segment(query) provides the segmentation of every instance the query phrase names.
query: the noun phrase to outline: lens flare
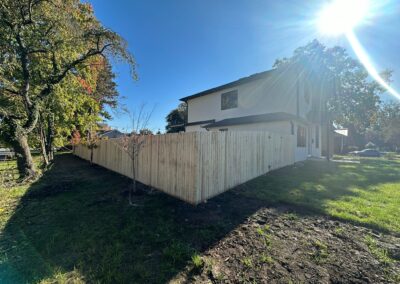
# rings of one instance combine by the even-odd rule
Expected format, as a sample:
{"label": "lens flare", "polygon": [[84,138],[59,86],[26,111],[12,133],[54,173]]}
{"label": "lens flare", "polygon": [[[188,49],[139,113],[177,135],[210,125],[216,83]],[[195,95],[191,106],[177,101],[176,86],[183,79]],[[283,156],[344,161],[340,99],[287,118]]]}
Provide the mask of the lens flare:
{"label": "lens flare", "polygon": [[374,10],[371,4],[370,0],[335,0],[323,8],[317,18],[317,26],[321,34],[332,36],[336,36],[345,35],[353,50],[357,57],[368,72],[370,76],[386,89],[391,95],[400,100],[400,94],[385,81],[379,74],[368,55],[359,41],[354,32],[354,28],[365,22],[371,17]]}
{"label": "lens flare", "polygon": [[376,69],[373,65],[367,53],[364,49],[359,41],[353,31],[350,31],[346,33],[346,37],[348,40],[353,50],[360,61],[368,72],[370,76],[386,89],[389,93],[395,97],[400,100],[400,94],[386,82],[385,81],[379,74]]}
{"label": "lens flare", "polygon": [[369,0],[336,0],[324,7],[318,16],[317,25],[321,33],[329,35],[338,36],[353,30],[356,26],[360,24],[367,19],[370,12],[370,4]]}

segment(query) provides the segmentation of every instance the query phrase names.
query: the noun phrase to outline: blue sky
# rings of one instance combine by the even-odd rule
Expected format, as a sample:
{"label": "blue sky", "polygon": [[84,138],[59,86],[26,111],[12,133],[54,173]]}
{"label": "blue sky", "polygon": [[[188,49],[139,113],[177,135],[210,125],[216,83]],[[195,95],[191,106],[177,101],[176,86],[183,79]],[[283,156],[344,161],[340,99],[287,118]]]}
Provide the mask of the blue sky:
{"label": "blue sky", "polygon": [[[344,37],[328,38],[320,35],[313,22],[325,1],[309,1],[229,0],[115,0],[111,1],[99,0],[91,0],[96,16],[107,27],[117,32],[127,40],[130,50],[136,58],[139,81],[134,81],[130,78],[127,66],[120,64],[115,65],[114,70],[117,75],[118,90],[123,98],[122,103],[132,110],[145,103],[148,110],[155,108],[150,123],[150,128],[155,131],[165,129],[165,115],[179,104],[179,98],[262,71],[270,69],[276,58],[290,56],[296,47],[303,45],[316,38],[328,46],[337,45],[343,46],[352,52]],[[387,4],[369,23],[357,29],[356,34],[378,69],[387,68],[394,70],[393,85],[396,89],[400,90],[400,2],[395,0],[386,0]],[[130,127],[129,118],[120,114],[108,123],[114,127],[122,129]]]}

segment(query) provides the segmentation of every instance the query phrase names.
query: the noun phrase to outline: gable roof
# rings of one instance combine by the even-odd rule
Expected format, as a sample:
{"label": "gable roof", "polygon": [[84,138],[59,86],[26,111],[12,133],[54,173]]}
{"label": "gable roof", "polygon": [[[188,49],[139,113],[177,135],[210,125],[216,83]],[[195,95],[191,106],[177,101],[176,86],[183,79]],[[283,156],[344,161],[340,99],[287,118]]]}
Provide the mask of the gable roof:
{"label": "gable roof", "polygon": [[326,81],[330,76],[332,78],[331,71],[324,66],[318,61],[305,58],[299,58],[296,62],[292,62],[283,64],[277,68],[265,71],[241,78],[235,81],[206,90],[186,97],[180,99],[180,101],[187,102],[188,100],[203,96],[219,91],[247,83],[257,80],[265,78],[269,76],[276,71],[281,72],[285,72],[291,70],[295,72],[299,72],[303,73],[305,70],[308,76],[315,76],[319,77],[319,81]]}
{"label": "gable roof", "polygon": [[119,131],[119,130],[114,129],[112,130],[101,132],[99,133],[99,137],[103,138],[107,137],[108,138],[118,138],[125,135],[125,134]]}
{"label": "gable roof", "polygon": [[291,120],[295,120],[303,122],[307,122],[305,120],[295,115],[283,112],[277,112],[273,113],[269,113],[257,115],[253,115],[240,117],[225,119],[203,126],[203,128],[208,128],[228,126],[234,125],[247,124],[259,123],[266,122],[287,121]]}
{"label": "gable roof", "polygon": [[246,77],[244,77],[232,82],[216,87],[200,92],[190,96],[185,97],[180,99],[180,101],[187,102],[188,100],[207,95],[221,90],[233,87],[244,84],[250,82],[268,77],[272,72],[276,70],[277,69],[272,69],[263,72],[257,73],[254,74]]}

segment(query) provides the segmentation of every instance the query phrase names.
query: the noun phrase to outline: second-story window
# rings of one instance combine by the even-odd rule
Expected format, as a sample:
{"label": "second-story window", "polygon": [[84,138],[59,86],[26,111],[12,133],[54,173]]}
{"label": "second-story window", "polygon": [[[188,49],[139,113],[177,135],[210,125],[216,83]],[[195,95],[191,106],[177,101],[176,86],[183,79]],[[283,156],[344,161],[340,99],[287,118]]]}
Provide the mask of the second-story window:
{"label": "second-story window", "polygon": [[221,110],[236,108],[238,107],[238,91],[236,90],[232,90],[234,91],[231,91],[224,93],[221,94]]}

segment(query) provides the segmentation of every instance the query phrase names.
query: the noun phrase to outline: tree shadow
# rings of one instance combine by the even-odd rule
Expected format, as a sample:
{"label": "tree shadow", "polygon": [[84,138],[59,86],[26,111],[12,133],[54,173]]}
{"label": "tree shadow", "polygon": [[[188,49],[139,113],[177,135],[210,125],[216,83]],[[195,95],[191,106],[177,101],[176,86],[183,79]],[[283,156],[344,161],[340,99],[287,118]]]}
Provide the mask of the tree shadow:
{"label": "tree shadow", "polygon": [[[217,198],[207,203],[195,207],[158,192],[135,196],[135,206],[128,206],[126,195],[131,180],[99,167],[91,167],[84,161],[70,155],[62,155],[57,157],[53,166],[41,179],[31,186],[20,202],[0,237],[1,256],[0,265],[0,283],[28,283],[37,282],[50,277],[82,277],[86,282],[127,283],[163,283],[182,270],[195,252],[204,250],[229,232],[264,204],[251,198],[237,211],[235,194],[231,194],[221,199]],[[71,275],[63,276],[63,272],[72,271]]]}
{"label": "tree shadow", "polygon": [[[352,185],[369,185],[385,181],[399,181],[396,170],[385,169],[375,175],[369,173],[373,168],[364,167],[360,170],[367,178],[344,174],[334,177],[337,165],[322,165],[314,175],[302,175],[301,171],[309,171],[307,163],[304,167],[292,167],[280,170],[251,181],[195,207],[158,192],[152,192],[135,196],[135,207],[127,204],[126,192],[130,184],[129,179],[99,167],[90,167],[88,163],[70,155],[61,155],[56,158],[54,165],[41,179],[31,186],[20,202],[0,236],[0,283],[30,283],[52,278],[64,280],[73,279],[82,279],[87,282],[114,283],[165,283],[185,267],[195,252],[203,252],[220,240],[258,210],[267,206],[280,206],[285,203],[293,205],[293,210],[297,210],[297,206],[308,209],[297,211],[306,214],[312,212],[323,213],[318,206],[308,208],[304,205],[310,202],[311,196],[321,204],[328,199],[333,199],[332,195],[320,190],[316,184],[326,186],[334,181],[348,188]],[[343,189],[337,192],[334,198],[358,193]],[[300,189],[306,190],[310,194],[301,194]],[[297,194],[296,200],[286,198]]]}
{"label": "tree shadow", "polygon": [[[327,215],[337,220],[346,221],[382,232],[400,235],[400,227],[396,221],[396,215],[400,217],[400,210],[391,211],[396,204],[396,197],[391,195],[390,191],[382,191],[383,186],[392,184],[392,192],[396,191],[395,186],[400,183],[400,162],[395,160],[373,159],[362,159],[360,163],[349,163],[317,161],[302,163],[276,171],[255,179],[239,186],[236,190],[241,192],[244,196],[257,198],[266,202],[269,207],[282,204],[289,205],[292,209],[304,214],[318,214]],[[341,214],[342,210],[347,214]]]}

